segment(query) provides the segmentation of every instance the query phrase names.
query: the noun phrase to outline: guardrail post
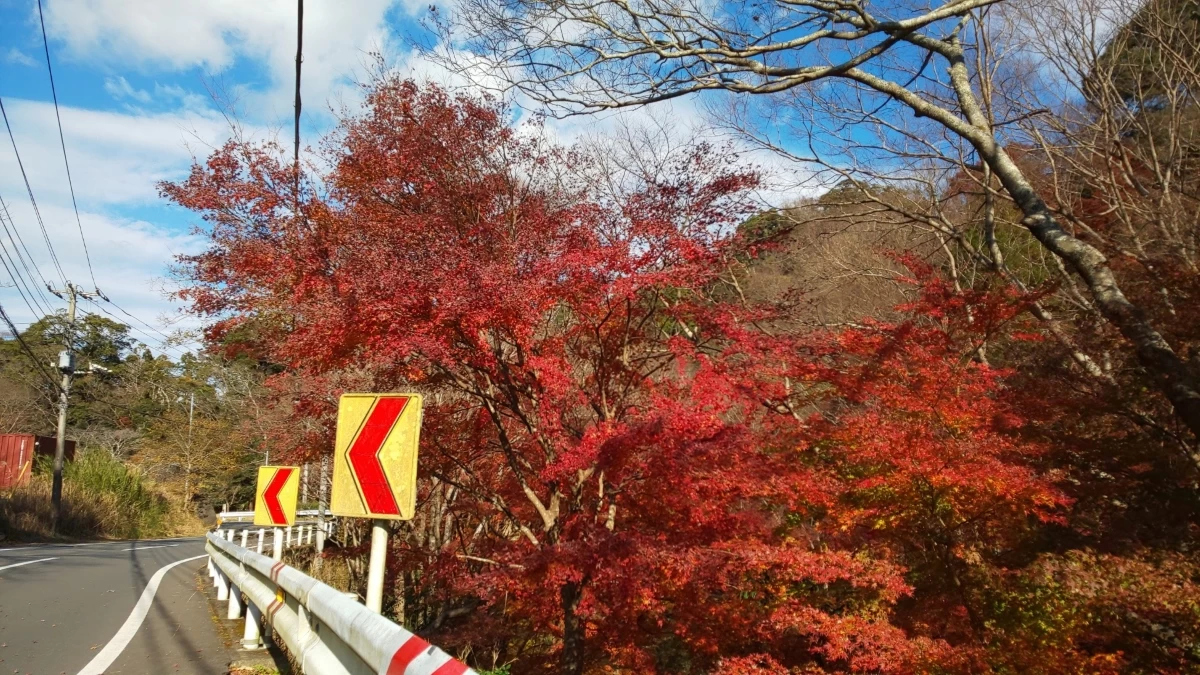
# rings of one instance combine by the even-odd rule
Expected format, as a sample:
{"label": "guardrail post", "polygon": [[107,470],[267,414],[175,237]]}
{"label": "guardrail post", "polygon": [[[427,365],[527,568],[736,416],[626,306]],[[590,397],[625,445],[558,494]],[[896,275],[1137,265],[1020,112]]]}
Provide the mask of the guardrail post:
{"label": "guardrail post", "polygon": [[242,548],[246,548],[247,544],[247,541],[249,530],[244,528],[241,532],[241,539],[240,544]]}
{"label": "guardrail post", "polygon": [[286,547],[290,547],[293,545],[292,536],[293,527],[289,525],[286,529],[286,533],[285,544]]}
{"label": "guardrail post", "polygon": [[215,576],[215,566],[211,556],[208,556],[207,569],[208,567],[208,573],[211,579]]}
{"label": "guardrail post", "polygon": [[263,550],[265,535],[265,529],[261,528],[258,531],[258,538],[256,551],[258,554],[262,554]]}
{"label": "guardrail post", "polygon": [[308,640],[313,632],[312,619],[308,610],[303,604],[298,604],[296,608],[298,625],[297,638],[298,642],[303,643]]}
{"label": "guardrail post", "polygon": [[262,618],[261,610],[252,602],[248,602],[246,608],[244,632],[242,642],[243,649],[250,650],[262,649],[264,646],[261,639],[260,626]]}
{"label": "guardrail post", "polygon": [[228,600],[229,596],[229,580],[223,571],[218,570],[217,583],[217,599],[220,601]]}
{"label": "guardrail post", "polygon": [[227,619],[233,620],[241,617],[242,613],[241,593],[239,589],[231,583],[229,589],[229,593],[227,613]]}
{"label": "guardrail post", "polygon": [[273,555],[273,559],[277,561],[282,560],[283,546],[283,529],[278,527],[274,528]]}
{"label": "guardrail post", "polygon": [[234,537],[234,531],[231,529],[225,531],[226,537],[225,535],[226,540],[232,542]]}

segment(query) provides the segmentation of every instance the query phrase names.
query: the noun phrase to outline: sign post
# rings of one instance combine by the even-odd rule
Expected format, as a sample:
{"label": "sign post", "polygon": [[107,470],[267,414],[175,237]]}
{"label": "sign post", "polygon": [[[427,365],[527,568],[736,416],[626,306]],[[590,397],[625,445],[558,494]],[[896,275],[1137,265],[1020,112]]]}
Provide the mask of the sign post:
{"label": "sign post", "polygon": [[386,568],[386,562],[389,533],[387,520],[381,519],[372,519],[371,544],[368,573],[367,588],[365,602],[367,608],[377,613],[382,613],[382,599]]}
{"label": "sign post", "polygon": [[410,520],[415,512],[417,458],[423,401],[419,394],[343,394],[339,405],[330,509],[337,516],[372,519],[371,551],[369,562],[366,607],[381,613],[388,543],[388,520]]}

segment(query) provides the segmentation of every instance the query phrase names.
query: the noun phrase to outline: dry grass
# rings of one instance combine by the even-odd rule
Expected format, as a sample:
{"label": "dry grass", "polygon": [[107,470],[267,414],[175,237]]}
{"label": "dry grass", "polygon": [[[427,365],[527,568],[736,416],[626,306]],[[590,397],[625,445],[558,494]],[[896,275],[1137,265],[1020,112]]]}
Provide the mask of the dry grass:
{"label": "dry grass", "polygon": [[[0,530],[9,537],[20,540],[36,540],[54,537],[50,529],[51,515],[51,484],[43,477],[35,477],[31,484],[0,495]],[[89,498],[73,485],[64,485],[63,504],[60,531],[65,536],[83,538],[103,536],[106,522],[112,518],[111,504]]]}
{"label": "dry grass", "polygon": [[[196,518],[159,493],[134,470],[110,458],[84,456],[64,470],[63,506],[58,533],[59,537],[136,539],[202,533],[204,528]],[[51,478],[42,472],[34,476],[29,485],[0,494],[0,532],[10,539],[31,541],[53,538],[51,530]]]}
{"label": "dry grass", "polygon": [[320,565],[315,565],[315,556],[308,566],[308,573],[315,578],[332,587],[344,591],[350,591],[352,584],[356,585],[348,567],[343,560],[336,558],[323,559]]}

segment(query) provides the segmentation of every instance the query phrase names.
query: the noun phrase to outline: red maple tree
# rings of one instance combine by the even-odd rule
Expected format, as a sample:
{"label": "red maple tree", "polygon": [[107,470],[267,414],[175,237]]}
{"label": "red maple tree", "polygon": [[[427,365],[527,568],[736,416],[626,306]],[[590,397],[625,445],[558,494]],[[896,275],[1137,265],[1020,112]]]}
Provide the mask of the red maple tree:
{"label": "red maple tree", "polygon": [[[185,259],[185,299],[210,320],[210,341],[237,341],[287,369],[274,384],[295,400],[297,414],[329,426],[335,396],[345,389],[420,389],[428,400],[421,452],[423,509],[408,541],[420,536],[421,581],[456,611],[450,643],[493,643],[529,668],[553,659],[565,675],[591,669],[673,671],[693,667],[747,673],[789,669],[912,672],[933,666],[970,669],[974,655],[951,646],[984,629],[969,577],[1038,524],[1055,520],[1066,500],[1031,465],[1041,448],[1016,434],[1025,423],[1003,396],[1003,373],[969,361],[971,335],[1018,315],[1021,298],[953,292],[917,264],[924,293],[901,324],[871,324],[849,332],[794,334],[770,329],[776,308],[729,301],[720,290],[746,246],[735,227],[754,210],[748,194],[758,179],[719,148],[701,144],[678,151],[653,172],[632,170],[597,181],[585,150],[558,147],[527,127],[513,127],[505,107],[396,78],[371,86],[363,115],[345,120],[323,147],[329,170],[294,193],[292,168],[275,147],[231,142],[162,193],[207,220],[208,251]],[[311,428],[290,438],[291,447],[311,454],[329,439]]]}

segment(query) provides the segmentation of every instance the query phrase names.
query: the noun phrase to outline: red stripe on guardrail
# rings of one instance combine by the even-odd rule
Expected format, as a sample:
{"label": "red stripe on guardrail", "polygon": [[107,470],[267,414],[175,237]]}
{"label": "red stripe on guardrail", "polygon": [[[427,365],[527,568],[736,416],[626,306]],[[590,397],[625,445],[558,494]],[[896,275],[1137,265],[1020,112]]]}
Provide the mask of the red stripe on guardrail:
{"label": "red stripe on guardrail", "polygon": [[265,614],[266,622],[273,625],[274,614],[283,606],[283,603],[277,600],[273,600],[268,606]]}
{"label": "red stripe on guardrail", "polygon": [[430,672],[423,668],[416,672],[409,672],[409,668],[419,656],[434,649],[429,643],[417,636],[413,635],[399,647],[393,656],[385,675],[462,675],[468,672],[469,668],[459,661],[452,658]]}
{"label": "red stripe on guardrail", "polygon": [[387,675],[404,675],[408,665],[414,660],[430,646],[430,644],[417,636],[413,635],[395,652],[387,670]]}

